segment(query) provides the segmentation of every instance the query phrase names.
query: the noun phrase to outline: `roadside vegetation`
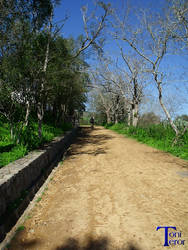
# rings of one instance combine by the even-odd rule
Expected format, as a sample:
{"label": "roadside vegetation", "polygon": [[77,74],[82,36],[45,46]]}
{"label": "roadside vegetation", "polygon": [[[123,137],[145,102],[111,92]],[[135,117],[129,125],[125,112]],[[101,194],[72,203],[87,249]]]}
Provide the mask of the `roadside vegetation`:
{"label": "roadside vegetation", "polygon": [[[78,123],[79,117],[84,110],[87,99],[88,86],[90,82],[87,70],[89,66],[86,62],[86,57],[85,50],[90,48],[90,52],[96,52],[100,50],[101,32],[106,25],[106,19],[110,12],[110,5],[96,1],[96,9],[91,16],[87,12],[87,8],[82,8],[85,35],[81,34],[75,39],[62,36],[62,29],[69,17],[63,16],[61,20],[57,23],[53,20],[54,14],[54,9],[62,2],[58,0],[48,0],[50,1],[36,0],[26,1],[20,0],[16,1],[12,0],[8,1],[0,1],[1,12],[0,21],[1,25],[0,30],[1,37],[0,44],[0,168],[17,159],[24,156],[31,150],[36,149],[56,136],[62,134],[73,126]],[[100,13],[96,11],[100,9]]]}
{"label": "roadside vegetation", "polygon": [[[181,126],[175,122],[175,115],[184,113],[180,110],[181,105],[187,105],[187,76],[186,64],[184,70],[176,75],[175,64],[168,68],[165,59],[170,55],[182,57],[187,54],[188,29],[187,25],[188,11],[187,1],[183,0],[166,1],[164,5],[157,9],[144,6],[142,10],[126,1],[124,7],[118,9],[111,3],[96,0],[92,9],[82,5],[81,12],[83,23],[83,32],[75,39],[61,32],[68,18],[65,14],[60,21],[55,22],[53,9],[58,8],[62,1],[56,0],[7,1],[3,0],[0,4],[1,11],[0,22],[4,25],[0,26],[1,39],[0,44],[0,167],[4,166],[10,162],[23,156],[29,151],[39,147],[44,143],[51,140],[55,136],[63,133],[66,129],[63,124],[78,124],[79,120],[83,124],[89,124],[90,116],[95,114],[95,124],[112,124],[126,123],[127,127],[120,129],[144,142],[157,145],[162,149],[173,153],[184,158],[188,157],[186,152],[188,122]],[[154,95],[157,99],[166,123],[166,127],[160,126],[160,117],[156,120],[155,114],[146,121],[147,127],[140,124],[140,110],[148,103],[147,112],[156,112],[151,106]],[[109,47],[117,46],[117,53],[111,57],[111,51],[106,51],[105,43],[108,38],[111,44]],[[89,65],[86,61],[92,55],[97,63]],[[91,113],[84,113],[87,100],[90,104]],[[156,121],[150,124],[151,118]]]}
{"label": "roadside vegetation", "polygon": [[173,130],[169,124],[168,125],[160,124],[156,124],[150,125],[146,127],[139,127],[129,126],[129,127],[124,123],[119,123],[117,124],[108,124],[104,127],[112,130],[116,132],[135,139],[148,145],[154,147],[163,151],[168,152],[183,159],[184,159],[188,160],[188,131],[180,138],[179,139],[177,144],[172,146],[175,134]]}
{"label": "roadside vegetation", "polygon": [[63,135],[65,131],[70,130],[73,126],[69,123],[65,123],[61,125],[63,126],[58,127],[52,124],[43,123],[42,127],[42,135],[40,139],[38,136],[38,127],[37,122],[30,122],[30,124],[27,128],[23,127],[21,133],[19,137],[19,144],[17,143],[17,139],[15,138],[11,138],[10,127],[9,123],[4,122],[0,119],[0,168],[8,164],[13,161],[18,159],[24,156],[30,151],[39,148],[45,143],[50,141],[55,137],[61,135]]}
{"label": "roadside vegetation", "polygon": [[[187,141],[188,121],[184,119],[187,115],[188,92],[187,81],[187,64],[182,61],[187,62],[188,30],[188,1],[182,0],[174,0],[170,1],[163,1],[163,4],[159,6],[153,0],[149,5],[143,4],[139,7],[129,1],[124,1],[124,6],[114,9],[111,21],[110,36],[116,49],[116,53],[107,53],[101,56],[100,60],[90,74],[95,87],[90,95],[90,110],[96,113],[95,117],[100,115],[101,124],[114,124],[123,123],[127,124],[125,129],[120,126],[124,125],[114,125],[112,128],[137,138],[142,141],[185,158],[187,157],[186,149]],[[182,60],[181,64],[175,65],[176,58]],[[185,117],[181,117],[180,122],[177,122],[177,116],[184,114]],[[142,115],[147,115],[141,119],[145,124],[140,124],[140,119]],[[162,120],[165,126],[159,125]]]}

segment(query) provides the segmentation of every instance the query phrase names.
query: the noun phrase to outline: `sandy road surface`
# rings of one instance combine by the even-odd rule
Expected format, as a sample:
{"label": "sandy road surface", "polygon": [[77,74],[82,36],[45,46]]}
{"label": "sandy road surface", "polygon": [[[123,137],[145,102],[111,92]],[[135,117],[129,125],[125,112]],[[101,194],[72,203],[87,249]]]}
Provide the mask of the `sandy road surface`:
{"label": "sandy road surface", "polygon": [[[117,134],[99,127],[92,131],[87,128],[82,129],[76,143],[72,145],[64,162],[57,170],[52,181],[48,184],[48,189],[42,199],[33,210],[30,218],[25,223],[25,230],[19,233],[11,245],[11,250],[31,249],[36,250],[75,250],[80,249],[89,250],[118,249],[135,250],[188,249],[188,179],[186,174],[188,169],[188,162],[179,159]],[[164,229],[156,231],[157,226],[176,226],[178,231],[182,232],[181,240],[185,240],[185,245],[164,247]],[[179,238],[169,238],[174,240]]]}

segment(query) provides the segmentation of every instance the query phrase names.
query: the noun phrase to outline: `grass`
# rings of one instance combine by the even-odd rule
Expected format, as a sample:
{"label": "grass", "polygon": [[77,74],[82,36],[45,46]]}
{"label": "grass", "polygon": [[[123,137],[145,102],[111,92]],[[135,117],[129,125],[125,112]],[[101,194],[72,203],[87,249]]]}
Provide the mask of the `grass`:
{"label": "grass", "polygon": [[40,198],[37,198],[36,202],[38,203],[39,202],[42,200],[42,197],[38,197]]}
{"label": "grass", "polygon": [[11,162],[23,157],[23,156],[27,154],[28,151],[26,147],[22,145],[18,145],[14,147],[13,148],[12,150],[8,152],[4,152],[0,154],[0,167],[2,167],[10,163]]}
{"label": "grass", "polygon": [[64,134],[64,132],[71,129],[72,128],[71,124],[66,123],[61,126],[63,127],[56,127],[52,125],[47,124],[43,124],[42,129],[42,137],[39,141],[38,134],[38,126],[36,122],[32,122],[27,128],[23,128],[21,129],[20,138],[20,143],[17,145],[15,141],[11,139],[10,131],[10,127],[8,123],[2,122],[0,119],[0,168],[24,156],[30,151],[34,149],[40,148],[44,143],[49,142],[55,137]]}
{"label": "grass", "polygon": [[[25,226],[24,225],[20,225],[16,230],[16,231],[15,235],[11,238],[11,241],[15,239],[16,235],[20,232],[25,230]],[[9,249],[11,247],[11,243],[10,242],[6,244],[5,249]]]}
{"label": "grass", "polygon": [[105,129],[106,128],[110,129],[120,134],[134,138],[141,142],[153,147],[172,154],[183,159],[184,159],[188,160],[188,132],[179,140],[177,145],[173,146],[172,145],[173,140],[175,135],[173,130],[172,130],[170,126],[165,126],[165,127],[161,124],[157,125],[153,125],[146,127],[128,127],[124,124],[118,123],[120,124],[111,124],[105,125]]}
{"label": "grass", "polygon": [[39,203],[42,199],[42,198],[45,194],[48,189],[48,187],[45,187],[43,192],[42,192],[41,196],[36,199],[36,203]]}
{"label": "grass", "polygon": [[25,219],[25,221],[31,219],[33,217],[31,215],[27,215]]}
{"label": "grass", "polygon": [[24,225],[20,225],[16,230],[16,232],[19,232],[25,230],[25,226]]}

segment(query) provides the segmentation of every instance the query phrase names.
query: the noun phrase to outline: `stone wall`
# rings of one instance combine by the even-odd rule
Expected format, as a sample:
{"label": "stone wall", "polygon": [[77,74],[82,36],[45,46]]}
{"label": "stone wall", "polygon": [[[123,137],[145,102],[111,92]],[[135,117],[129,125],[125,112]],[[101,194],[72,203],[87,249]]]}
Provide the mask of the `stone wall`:
{"label": "stone wall", "polygon": [[74,128],[72,131],[68,132],[62,137],[57,137],[50,143],[46,145],[40,150],[30,152],[29,154],[22,158],[0,169],[0,242],[5,238],[7,231],[8,233],[15,224],[30,202],[33,198],[35,194],[44,182],[49,174],[53,168],[62,157],[64,153],[71,143],[73,139],[76,135],[78,128]]}

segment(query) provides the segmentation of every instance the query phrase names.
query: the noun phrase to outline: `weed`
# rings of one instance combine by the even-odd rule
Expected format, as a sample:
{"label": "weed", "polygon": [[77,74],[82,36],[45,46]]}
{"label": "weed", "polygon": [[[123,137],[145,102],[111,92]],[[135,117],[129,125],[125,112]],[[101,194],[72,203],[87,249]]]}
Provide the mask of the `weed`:
{"label": "weed", "polygon": [[31,219],[32,217],[33,216],[29,215],[25,217],[27,218],[25,220]]}
{"label": "weed", "polygon": [[5,247],[5,249],[9,249],[11,246],[10,242],[9,244],[8,242]]}
{"label": "weed", "polygon": [[19,232],[25,230],[25,226],[24,225],[20,225],[16,230],[16,232]]}
{"label": "weed", "polygon": [[37,198],[36,203],[37,201],[37,203],[41,201],[42,197],[38,197],[40,198]]}

